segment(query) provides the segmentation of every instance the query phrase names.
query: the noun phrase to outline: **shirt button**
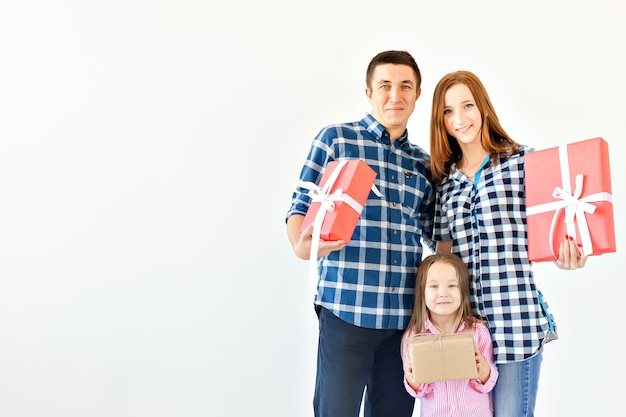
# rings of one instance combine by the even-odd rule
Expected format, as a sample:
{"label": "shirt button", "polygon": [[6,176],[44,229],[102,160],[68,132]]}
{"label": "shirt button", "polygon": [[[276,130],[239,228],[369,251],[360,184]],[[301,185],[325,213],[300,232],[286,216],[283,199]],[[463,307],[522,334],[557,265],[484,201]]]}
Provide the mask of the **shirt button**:
{"label": "shirt button", "polygon": [[399,263],[398,262],[398,261],[394,259],[393,262],[395,264]]}
{"label": "shirt button", "polygon": [[392,293],[395,293],[396,292],[396,288],[394,286],[391,290]]}
{"label": "shirt button", "polygon": [[395,175],[391,175],[391,179],[394,180],[395,180]]}
{"label": "shirt button", "polygon": [[397,202],[396,204],[396,202],[392,202],[392,206],[395,207],[396,207]]}
{"label": "shirt button", "polygon": [[397,234],[397,230],[393,230],[393,234],[396,235]]}

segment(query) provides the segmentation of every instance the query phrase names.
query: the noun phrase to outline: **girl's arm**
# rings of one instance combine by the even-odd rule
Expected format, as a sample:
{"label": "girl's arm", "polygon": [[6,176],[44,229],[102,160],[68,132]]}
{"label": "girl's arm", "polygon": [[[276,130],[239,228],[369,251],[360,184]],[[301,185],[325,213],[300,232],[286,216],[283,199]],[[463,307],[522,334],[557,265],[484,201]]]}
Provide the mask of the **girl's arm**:
{"label": "girl's arm", "polygon": [[403,337],[401,347],[402,350],[401,355],[403,363],[404,377],[404,383],[407,393],[416,398],[420,398],[425,396],[432,392],[433,388],[432,383],[421,383],[414,386],[413,379],[413,368],[408,350],[408,341],[411,336],[415,334],[415,331],[407,330]]}
{"label": "girl's arm", "polygon": [[475,344],[474,344],[475,352],[476,365],[478,373],[478,379],[483,385],[487,382],[491,374],[491,369],[490,365],[487,360]]}
{"label": "girl's arm", "polygon": [[484,359],[484,363],[478,364],[477,362],[477,368],[479,372],[479,378],[470,381],[470,385],[478,392],[490,392],[494,387],[498,377],[498,371],[496,366],[493,361],[493,343],[487,326],[481,323],[476,325],[474,331],[474,339],[476,348],[480,354],[481,358]]}

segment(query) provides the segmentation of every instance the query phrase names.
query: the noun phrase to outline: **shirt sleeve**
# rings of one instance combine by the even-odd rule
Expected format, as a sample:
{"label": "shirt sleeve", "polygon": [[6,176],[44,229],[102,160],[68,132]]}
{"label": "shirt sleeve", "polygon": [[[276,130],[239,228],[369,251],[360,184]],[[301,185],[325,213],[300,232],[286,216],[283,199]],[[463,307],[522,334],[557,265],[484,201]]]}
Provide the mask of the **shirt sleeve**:
{"label": "shirt sleeve", "polygon": [[[334,131],[330,127],[326,127],[319,132],[313,140],[306,159],[302,167],[299,177],[299,181],[318,184],[321,179],[324,169],[330,160],[333,160],[333,146],[334,136],[330,133]],[[291,216],[295,214],[306,215],[311,202],[310,198],[307,190],[301,188],[296,184],[293,191],[291,205],[285,217],[285,222]]]}
{"label": "shirt sleeve", "polygon": [[436,195],[433,187],[430,187],[429,192],[425,194],[424,198],[423,207],[420,214],[420,223],[422,230],[422,238],[423,242],[431,251],[435,252],[435,243],[433,238],[436,203]]}
{"label": "shirt sleeve", "polygon": [[405,375],[404,382],[405,388],[408,394],[415,398],[422,398],[427,396],[433,392],[433,383],[429,382],[430,383],[423,383],[419,384],[418,388],[414,389],[409,383]]}
{"label": "shirt sleeve", "polygon": [[489,364],[491,371],[488,379],[484,384],[478,379],[470,380],[470,386],[478,392],[486,393],[491,392],[494,387],[498,377],[498,371],[493,358],[493,345],[490,333],[486,325],[480,323],[476,325],[474,332],[474,339],[478,348]]}
{"label": "shirt sleeve", "polygon": [[453,240],[451,232],[449,227],[447,215],[447,204],[443,202],[443,192],[442,187],[440,184],[436,190],[436,197],[435,199],[433,240],[436,242]]}

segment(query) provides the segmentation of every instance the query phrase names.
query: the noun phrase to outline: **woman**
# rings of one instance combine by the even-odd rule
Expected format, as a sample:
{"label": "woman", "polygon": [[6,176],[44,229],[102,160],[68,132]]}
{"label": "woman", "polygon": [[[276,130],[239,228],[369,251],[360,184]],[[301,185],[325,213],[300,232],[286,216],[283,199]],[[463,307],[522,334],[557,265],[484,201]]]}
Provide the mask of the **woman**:
{"label": "woman", "polygon": [[[493,391],[494,413],[496,417],[533,416],[537,391],[543,347],[546,343],[557,338],[555,323],[541,294],[535,284],[527,249],[524,179],[524,155],[530,150],[511,139],[501,125],[486,90],[478,77],[469,71],[458,71],[446,75],[439,81],[434,92],[431,121],[431,167],[434,180],[437,184],[437,211],[434,236],[438,252],[451,252],[460,256],[468,266],[472,282],[472,305],[478,315],[487,321],[494,344],[494,357],[500,376]],[[554,262],[559,268],[573,270],[584,266],[588,257],[579,256],[578,246],[572,237],[566,236],[560,246],[559,259]]]}

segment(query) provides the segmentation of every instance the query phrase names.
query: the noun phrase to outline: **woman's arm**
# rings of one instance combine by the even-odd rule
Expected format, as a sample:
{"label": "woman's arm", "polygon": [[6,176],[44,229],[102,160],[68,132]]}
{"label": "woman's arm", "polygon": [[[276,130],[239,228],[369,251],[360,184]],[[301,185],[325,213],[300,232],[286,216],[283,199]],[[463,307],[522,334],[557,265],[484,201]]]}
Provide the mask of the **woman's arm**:
{"label": "woman's arm", "polygon": [[451,253],[452,245],[453,241],[451,240],[447,240],[449,241],[444,241],[436,242],[436,249],[435,249],[437,253]]}

